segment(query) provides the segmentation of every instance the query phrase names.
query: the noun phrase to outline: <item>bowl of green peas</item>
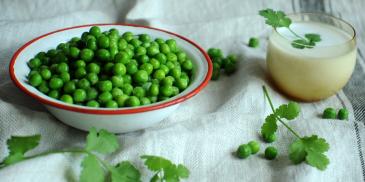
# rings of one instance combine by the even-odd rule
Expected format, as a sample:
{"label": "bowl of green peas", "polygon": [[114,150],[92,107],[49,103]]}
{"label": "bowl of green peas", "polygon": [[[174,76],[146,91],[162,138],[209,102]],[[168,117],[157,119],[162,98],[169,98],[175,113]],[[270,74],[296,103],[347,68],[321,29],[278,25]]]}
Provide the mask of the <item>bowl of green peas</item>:
{"label": "bowl of green peas", "polygon": [[180,104],[200,92],[208,83],[212,74],[212,65],[208,55],[202,48],[192,41],[180,35],[160,29],[138,25],[122,24],[94,24],[67,28],[48,33],[32,40],[21,47],[13,56],[9,68],[10,76],[15,85],[24,92],[40,102],[59,120],[73,127],[83,130],[88,130],[93,127],[106,129],[115,133],[122,133],[134,131],[146,128],[160,122],[170,114],[175,111]]}

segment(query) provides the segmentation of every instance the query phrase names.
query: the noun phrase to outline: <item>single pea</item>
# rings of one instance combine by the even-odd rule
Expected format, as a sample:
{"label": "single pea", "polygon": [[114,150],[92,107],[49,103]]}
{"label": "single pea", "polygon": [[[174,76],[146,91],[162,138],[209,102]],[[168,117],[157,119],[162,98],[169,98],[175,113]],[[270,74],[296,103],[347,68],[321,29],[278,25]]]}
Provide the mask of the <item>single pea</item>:
{"label": "single pea", "polygon": [[156,38],[155,41],[156,42],[159,44],[162,44],[166,42],[161,38]]}
{"label": "single pea", "polygon": [[173,77],[169,76],[165,77],[165,78],[161,80],[161,84],[165,86],[168,86],[166,85],[171,86],[172,86],[175,80]]}
{"label": "single pea", "polygon": [[140,104],[142,105],[146,105],[151,104],[151,100],[150,102],[149,98],[145,97],[141,97],[143,98],[140,98]]}
{"label": "single pea", "polygon": [[90,34],[96,37],[100,36],[101,34],[101,29],[97,26],[92,26],[89,31]]}
{"label": "single pea", "polygon": [[126,41],[130,42],[129,41],[133,39],[134,36],[132,32],[126,32],[125,33],[124,32],[122,36]]}
{"label": "single pea", "polygon": [[146,55],[141,55],[137,57],[138,63],[141,64],[149,62],[149,57]]}
{"label": "single pea", "polygon": [[111,100],[112,100],[113,97],[111,93],[107,91],[108,92],[102,92],[98,97],[99,102],[104,104]]}
{"label": "single pea", "polygon": [[174,77],[175,79],[180,78],[181,74],[181,69],[176,67],[172,69],[171,68],[170,75]]}
{"label": "single pea", "polygon": [[146,96],[145,95],[145,91],[142,87],[138,86],[136,87],[134,87],[133,91],[133,95],[138,97],[139,98]]}
{"label": "single pea", "polygon": [[155,41],[151,41],[150,44],[150,46],[154,46],[159,48],[159,44]]}
{"label": "single pea", "polygon": [[167,74],[168,74],[170,70],[166,65],[160,65],[160,69],[164,71],[166,75]]}
{"label": "single pea", "polygon": [[129,57],[130,58],[132,58],[134,56],[134,52],[133,49],[129,48],[128,48],[124,50],[127,54]]}
{"label": "single pea", "polygon": [[233,73],[237,70],[237,64],[233,62],[229,62],[229,63],[225,65],[224,70],[227,75],[229,75]]}
{"label": "single pea", "polygon": [[116,87],[112,89],[111,93],[114,99],[121,95],[123,95],[123,91],[119,88],[116,88]]}
{"label": "single pea", "polygon": [[153,103],[154,103],[158,101],[158,97],[156,96],[150,96],[148,97],[152,104]]}
{"label": "single pea", "polygon": [[29,68],[34,69],[35,68],[39,68],[37,67],[41,66],[41,60],[37,58],[32,58],[34,59],[31,59],[28,63]]}
{"label": "single pea", "polygon": [[147,49],[147,48],[151,46],[151,43],[149,42],[144,42],[140,45],[143,47]]}
{"label": "single pea", "polygon": [[80,54],[80,58],[85,61],[87,62],[92,60],[92,59],[94,55],[94,53],[91,49],[85,48],[81,50]]}
{"label": "single pea", "polygon": [[87,72],[85,68],[81,67],[82,68],[77,68],[75,72],[74,73],[75,78],[79,78],[78,79],[85,77],[87,74]]}
{"label": "single pea", "polygon": [[87,35],[81,38],[83,42],[88,42],[86,41],[91,40],[96,41],[96,37],[90,34],[84,34]]}
{"label": "single pea", "polygon": [[326,108],[323,112],[322,118],[327,119],[335,119],[336,117],[336,110],[333,108]]}
{"label": "single pea", "polygon": [[150,96],[158,96],[159,92],[159,85],[157,84],[152,84],[149,89],[149,92],[148,92]]}
{"label": "single pea", "polygon": [[86,79],[89,81],[90,85],[95,85],[99,80],[98,75],[95,73],[89,73],[86,75]]}
{"label": "single pea", "polygon": [[57,99],[59,98],[59,91],[57,90],[51,90],[48,94],[48,96],[52,98]]}
{"label": "single pea", "polygon": [[140,105],[140,101],[138,97],[134,96],[130,96],[125,102],[125,105],[129,107],[135,107]]}
{"label": "single pea", "polygon": [[115,99],[119,107],[121,107],[125,106],[125,104],[126,100],[130,97],[127,95],[124,94],[117,96]]}
{"label": "single pea", "polygon": [[49,57],[45,57],[41,59],[41,64],[44,65],[49,65],[51,61],[50,62],[51,58]]}
{"label": "single pea", "polygon": [[52,74],[50,70],[48,69],[42,69],[40,72],[41,77],[42,75],[43,80],[49,80],[51,78]]}
{"label": "single pea", "polygon": [[117,29],[113,28],[109,30],[111,36],[119,37],[119,31]]}
{"label": "single pea", "polygon": [[76,47],[70,47],[70,56],[75,59],[78,58],[78,57],[80,53],[80,49],[79,49]]}
{"label": "single pea", "polygon": [[69,94],[74,92],[76,90],[76,86],[75,82],[71,81],[69,81],[65,83],[63,87],[63,90],[64,92]]}
{"label": "single pea", "polygon": [[238,57],[237,59],[237,55],[231,54],[230,53],[227,57],[227,59],[234,63],[237,63]]}
{"label": "single pea", "polygon": [[80,68],[85,68],[86,64],[85,61],[81,60],[78,60],[73,63],[72,64],[73,68],[77,68],[75,69]]}
{"label": "single pea", "polygon": [[47,94],[50,90],[46,81],[42,81],[42,83],[38,86],[38,90],[45,94]]}
{"label": "single pea", "polygon": [[215,63],[219,65],[221,68],[223,65],[223,59],[221,58],[212,58],[213,65]]}
{"label": "single pea", "polygon": [[153,71],[153,65],[149,63],[143,63],[140,67],[141,70],[145,70],[148,74],[149,76]]}
{"label": "single pea", "polygon": [[115,56],[118,52],[118,51],[117,47],[111,47],[109,48],[110,56],[110,60],[114,60]]}
{"label": "single pea", "polygon": [[116,63],[115,65],[114,63],[113,71],[114,75],[125,75],[127,70],[124,64],[122,63]]}
{"label": "single pea", "polygon": [[108,108],[118,108],[118,106],[117,102],[113,100],[110,100],[106,102],[105,106]]}
{"label": "single pea", "polygon": [[169,52],[171,53],[167,53],[166,58],[167,56],[167,61],[175,62],[179,60],[178,59],[175,53]]}
{"label": "single pea", "polygon": [[126,51],[122,51],[120,52],[119,52],[115,55],[114,60],[116,63],[121,63],[126,64],[130,62],[130,58],[127,52]]}
{"label": "single pea", "polygon": [[86,48],[87,48],[94,51],[97,50],[97,44],[95,40],[90,39],[88,40],[87,40],[86,44]]}
{"label": "single pea", "polygon": [[243,144],[239,146],[236,152],[237,157],[241,159],[244,159],[250,156],[252,151],[251,150],[250,146],[246,144]]}
{"label": "single pea", "polygon": [[133,86],[131,84],[127,83],[125,83],[124,85],[123,83],[122,89],[124,94],[129,95],[131,95],[133,91]]}
{"label": "single pea", "polygon": [[55,77],[54,77],[50,79],[49,86],[50,88],[56,90],[54,89],[58,89],[62,87],[63,86],[63,82],[62,79]]}
{"label": "single pea", "polygon": [[64,95],[62,95],[60,99],[62,101],[69,104],[73,104],[73,99],[70,95],[66,94]]}
{"label": "single pea", "polygon": [[70,81],[71,77],[69,73],[67,72],[62,72],[59,76],[59,77],[64,83]]}
{"label": "single pea", "polygon": [[337,118],[341,120],[348,120],[349,112],[346,108],[341,108],[338,112]]}
{"label": "single pea", "polygon": [[121,88],[122,87],[124,82],[123,83],[123,78],[120,76],[113,76],[112,75],[111,80],[113,87],[116,87],[119,88],[117,87]]}
{"label": "single pea", "polygon": [[260,144],[256,141],[250,141],[248,144],[251,149],[251,153],[253,154],[257,154],[255,153],[259,152],[260,148]]}
{"label": "single pea", "polygon": [[157,59],[153,58],[151,60],[150,58],[150,63],[153,67],[154,70],[155,68],[155,70],[159,68],[160,67],[160,63]]}
{"label": "single pea", "polygon": [[166,86],[162,86],[160,89],[160,93],[162,94],[162,96],[168,97],[172,95],[173,93],[173,87],[170,85],[164,85]]}
{"label": "single pea", "polygon": [[131,39],[129,43],[135,47],[135,48],[139,47],[142,43],[140,40],[136,39],[132,39],[132,41]]}
{"label": "single pea", "polygon": [[123,83],[126,83],[131,84],[132,82],[132,76],[127,74],[122,76],[123,80]]}
{"label": "single pea", "polygon": [[190,71],[188,70],[192,70],[193,66],[193,64],[191,60],[187,59],[187,60],[183,62],[182,67],[184,69]]}
{"label": "single pea", "polygon": [[188,80],[186,79],[180,78],[176,78],[176,80],[175,84],[179,89],[184,90],[186,87],[187,89],[188,84]]}
{"label": "single pea", "polygon": [[213,63],[213,71],[212,75],[211,80],[218,80],[220,76],[221,68],[219,64],[217,63]]}
{"label": "single pea", "polygon": [[140,34],[139,36],[139,40],[141,40],[143,42],[150,42],[151,41],[151,37],[147,34]]}
{"label": "single pea", "polygon": [[[31,70],[28,74],[27,78],[30,79],[31,76],[35,74],[40,74],[39,71],[33,70]],[[42,79],[42,76],[41,77]]]}
{"label": "single pea", "polygon": [[88,87],[90,88],[87,88],[85,92],[86,92],[86,100],[92,100],[96,99],[98,95],[98,91],[94,88],[92,87]]}
{"label": "single pea", "polygon": [[141,46],[139,48],[138,46],[135,50],[135,55],[137,56],[146,55],[147,50],[145,50],[147,49]]}
{"label": "single pea", "polygon": [[137,72],[138,70],[138,65],[134,63],[130,62],[129,64],[128,62],[126,69],[128,74],[133,74]]}
{"label": "single pea", "polygon": [[91,107],[95,107],[96,108],[100,107],[100,104],[95,100],[91,100],[87,102],[86,105],[86,106]]}
{"label": "single pea", "polygon": [[87,89],[89,88],[91,84],[90,83],[88,79],[84,78],[80,80],[79,80],[76,85],[77,87],[77,88],[86,90]]}
{"label": "single pea", "polygon": [[274,134],[270,134],[272,135],[262,135],[264,141],[268,143],[271,143],[275,141],[276,139],[276,135]]}
{"label": "single pea", "polygon": [[251,37],[249,40],[248,46],[254,48],[260,47],[259,46],[259,39],[254,37]]}
{"label": "single pea", "polygon": [[159,47],[157,46],[151,46],[147,48],[147,53],[149,56],[153,56],[157,55],[160,51],[159,52]]}
{"label": "single pea", "polygon": [[59,63],[57,67],[57,71],[58,73],[67,72],[69,71],[69,68],[67,64],[63,62],[61,63]]}
{"label": "single pea", "polygon": [[161,53],[166,54],[170,53],[170,47],[166,44],[160,44],[160,47],[159,48]]}
{"label": "single pea", "polygon": [[96,55],[97,53],[97,58],[102,61],[109,61],[111,58],[110,52],[108,50],[104,49],[98,49]]}
{"label": "single pea", "polygon": [[100,73],[100,66],[97,64],[93,62],[89,64],[88,64],[86,68],[87,70],[87,72],[91,73],[95,73],[96,74]]}
{"label": "single pea", "polygon": [[104,73],[111,73],[112,72],[114,67],[114,63],[110,62],[109,62],[105,64],[104,65],[103,69]]}
{"label": "single pea", "polygon": [[121,37],[118,41],[118,48],[119,50],[123,50],[126,49],[128,44],[126,40],[122,38]]}
{"label": "single pea", "polygon": [[111,81],[107,80],[103,81],[99,81],[98,85],[98,89],[102,92],[108,92],[112,90],[113,86]]}
{"label": "single pea", "polygon": [[155,57],[160,63],[161,64],[165,64],[167,60],[167,58],[164,54],[160,53],[159,53],[155,55]]}
{"label": "single pea", "polygon": [[86,91],[82,89],[76,89],[73,94],[73,100],[76,102],[82,102],[86,100],[87,96]]}
{"label": "single pea", "polygon": [[180,92],[179,88],[174,86],[171,88],[173,89],[172,94],[172,96],[178,95]]}
{"label": "single pea", "polygon": [[212,48],[208,49],[208,54],[210,58],[223,58],[223,54],[221,50],[216,48]]}
{"label": "single pea", "polygon": [[182,52],[179,52],[176,54],[178,59],[179,63],[183,63],[187,58],[187,57],[186,53]]}
{"label": "single pea", "polygon": [[109,37],[105,36],[106,35],[102,35],[98,37],[97,40],[97,44],[99,48],[109,48],[110,42]]}
{"label": "single pea", "polygon": [[56,56],[57,52],[57,50],[55,49],[49,49],[51,50],[47,51],[46,55],[50,57],[52,57]]}
{"label": "single pea", "polygon": [[56,55],[51,61],[54,63],[68,62],[68,58],[66,56],[63,52],[58,52]]}
{"label": "single pea", "polygon": [[172,52],[177,52],[178,51],[176,41],[173,39],[168,39],[167,41],[166,39],[166,43],[169,47]]}
{"label": "single pea", "polygon": [[133,77],[134,81],[136,81],[136,82],[141,84],[147,82],[148,80],[148,76],[149,78],[147,71],[144,70],[140,70],[136,72]]}
{"label": "single pea", "polygon": [[278,153],[277,149],[275,147],[271,146],[270,146],[266,148],[265,151],[265,158],[269,160],[271,160],[275,159]]}

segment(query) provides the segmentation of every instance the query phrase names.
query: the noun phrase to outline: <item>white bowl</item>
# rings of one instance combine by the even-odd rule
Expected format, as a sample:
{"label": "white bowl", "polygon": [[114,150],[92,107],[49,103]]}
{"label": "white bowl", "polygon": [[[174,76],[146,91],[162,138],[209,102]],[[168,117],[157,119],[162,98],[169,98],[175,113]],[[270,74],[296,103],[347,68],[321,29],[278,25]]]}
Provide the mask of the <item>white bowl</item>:
{"label": "white bowl", "polygon": [[[180,103],[194,96],[208,84],[212,73],[212,65],[209,57],[204,50],[192,41],[184,37],[171,32],[155,28],[137,25],[115,24],[95,24],[91,25],[85,25],[67,28],[48,33],[32,40],[25,44],[16,52],[12,58],[9,69],[11,78],[15,85],[27,94],[44,104],[47,109],[57,118],[61,121],[69,125],[82,130],[89,130],[92,126],[99,129],[103,128],[115,133],[122,133],[129,132],[146,128],[160,122],[175,110],[176,110]],[[48,50],[56,47],[59,43],[68,41],[73,37],[80,37],[82,33],[89,30],[93,26],[99,26],[102,31],[108,30],[114,28],[121,32],[130,31],[136,34],[147,33],[153,38],[159,37],[165,39],[175,39],[177,43],[192,59],[194,66],[193,77],[188,88],[179,94],[167,100],[144,106],[113,109],[107,108],[93,108],[69,104],[63,102],[49,97],[27,83],[27,76],[30,70],[26,63],[39,52]]]}

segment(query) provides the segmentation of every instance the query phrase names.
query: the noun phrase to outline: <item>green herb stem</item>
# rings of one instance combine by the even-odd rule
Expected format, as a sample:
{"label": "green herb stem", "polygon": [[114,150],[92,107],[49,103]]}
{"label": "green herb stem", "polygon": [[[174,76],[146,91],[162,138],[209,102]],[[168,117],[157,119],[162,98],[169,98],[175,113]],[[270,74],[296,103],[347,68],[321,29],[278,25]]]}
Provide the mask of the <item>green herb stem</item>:
{"label": "green herb stem", "polygon": [[279,122],[283,124],[289,131],[298,138],[301,139],[300,135],[297,133],[289,126],[283,121],[278,117],[276,116],[275,109],[272,102],[267,90],[265,86],[263,86],[263,88],[264,94],[267,99],[272,110]]}
{"label": "green herb stem", "polygon": [[306,40],[307,39],[303,37],[294,32],[290,27],[287,27],[290,32],[295,36],[301,39],[302,39]]}

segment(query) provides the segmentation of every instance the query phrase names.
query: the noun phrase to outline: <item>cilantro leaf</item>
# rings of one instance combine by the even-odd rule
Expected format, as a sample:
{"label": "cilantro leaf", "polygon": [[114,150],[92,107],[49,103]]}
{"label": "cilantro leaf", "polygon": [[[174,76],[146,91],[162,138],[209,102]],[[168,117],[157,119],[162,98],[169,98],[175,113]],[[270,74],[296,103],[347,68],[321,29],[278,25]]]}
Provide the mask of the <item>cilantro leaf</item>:
{"label": "cilantro leaf", "polygon": [[144,164],[152,171],[159,171],[168,167],[172,165],[172,163],[168,160],[161,157],[148,155],[144,155],[140,157],[143,159],[145,159],[145,160]]}
{"label": "cilantro leaf", "polygon": [[154,182],[161,181],[160,176],[159,178],[159,173],[156,173],[150,180],[150,182]]}
{"label": "cilantro leaf", "polygon": [[310,42],[316,43],[314,42],[320,42],[321,40],[321,38],[319,34],[309,33],[307,34],[305,34],[305,38]]}
{"label": "cilantro leaf", "polygon": [[111,133],[106,130],[102,129],[98,132],[97,132],[95,128],[91,128],[89,133],[87,137],[86,145],[85,149],[88,151],[93,151],[98,152],[102,154],[109,154],[115,151],[119,148],[119,144],[118,139],[115,135]]}
{"label": "cilantro leaf", "polygon": [[111,171],[111,174],[112,182],[122,182],[120,181],[127,182],[140,182],[140,172],[128,161],[124,161],[116,165],[116,167],[113,167]]}
{"label": "cilantro leaf", "polygon": [[184,165],[180,164],[177,166],[177,171],[180,178],[188,178],[190,173],[190,172]]}
{"label": "cilantro leaf", "polygon": [[275,114],[271,114],[265,118],[265,122],[262,126],[261,129],[261,133],[264,137],[265,135],[267,136],[271,136],[269,135],[275,134],[275,131],[276,133],[278,127],[277,126],[277,116]]}
{"label": "cilantro leaf", "polygon": [[3,161],[5,165],[8,165],[13,164],[20,161],[24,159],[24,154],[28,151],[35,148],[38,145],[41,138],[41,136],[39,135],[35,135],[31,136],[13,136],[9,139],[7,140],[7,144],[9,152],[9,154]]}
{"label": "cilantro leaf", "polygon": [[81,166],[82,164],[82,170],[80,176],[80,182],[104,182],[105,175],[104,172],[103,168],[101,167],[99,162],[95,155],[87,155],[83,160]]}
{"label": "cilantro leaf", "polygon": [[273,28],[282,27],[289,27],[291,24],[291,19],[287,17],[285,13],[282,11],[275,11],[271,9],[265,9],[259,11],[259,15],[260,15],[266,18],[266,19],[265,23],[272,26]]}
{"label": "cilantro leaf", "polygon": [[295,102],[289,102],[288,104],[284,104],[278,107],[280,108],[276,109],[275,114],[279,116],[280,118],[284,118],[288,120],[292,120],[296,118],[299,115],[300,111],[300,105]]}
{"label": "cilantro leaf", "polygon": [[308,41],[305,39],[298,39],[293,41],[292,41],[291,45],[295,48],[302,49],[307,48],[311,48],[307,46],[310,46]]}
{"label": "cilantro leaf", "polygon": [[290,145],[289,152],[289,158],[296,164],[300,163],[305,160],[308,164],[321,170],[327,169],[326,168],[329,163],[329,160],[325,154],[322,153],[329,151],[329,145],[326,141],[326,140],[322,138],[318,138],[318,136],[317,135],[313,135],[309,137],[304,137],[300,139],[297,140]]}

